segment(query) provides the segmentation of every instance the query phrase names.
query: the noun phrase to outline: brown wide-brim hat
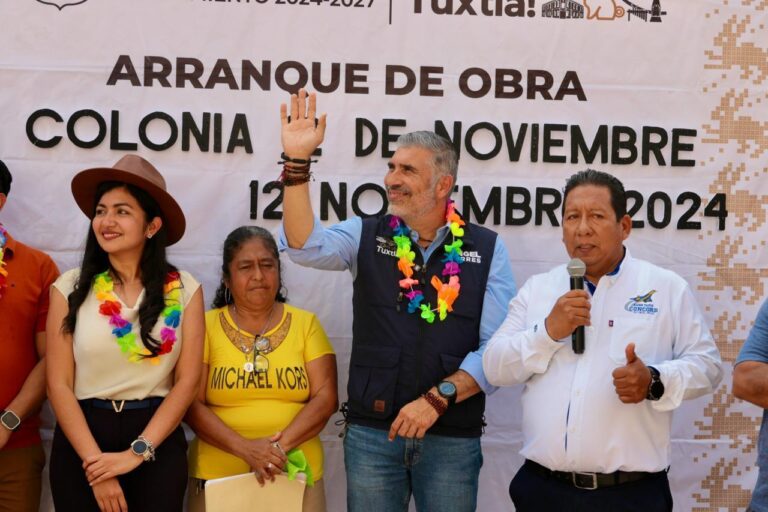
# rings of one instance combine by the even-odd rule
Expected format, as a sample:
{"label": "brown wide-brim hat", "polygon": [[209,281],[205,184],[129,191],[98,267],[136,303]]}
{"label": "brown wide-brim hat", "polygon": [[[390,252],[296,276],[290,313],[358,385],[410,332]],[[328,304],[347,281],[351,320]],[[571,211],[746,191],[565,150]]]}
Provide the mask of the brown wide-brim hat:
{"label": "brown wide-brim hat", "polygon": [[134,185],[148,193],[158,204],[162,213],[163,225],[167,235],[167,245],[172,245],[182,238],[185,230],[186,223],[183,211],[173,197],[167,192],[165,180],[156,168],[146,160],[137,155],[130,154],[123,157],[111,167],[93,168],[81,171],[72,179],[71,186],[72,193],[78,206],[88,218],[92,218],[94,214],[94,203],[97,186],[102,183],[108,181],[114,181]]}

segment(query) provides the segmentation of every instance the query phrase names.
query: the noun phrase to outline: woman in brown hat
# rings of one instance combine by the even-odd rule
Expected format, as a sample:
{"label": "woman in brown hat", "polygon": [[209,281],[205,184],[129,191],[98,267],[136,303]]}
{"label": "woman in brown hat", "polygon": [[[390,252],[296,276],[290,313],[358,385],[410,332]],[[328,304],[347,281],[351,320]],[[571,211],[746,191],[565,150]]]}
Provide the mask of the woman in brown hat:
{"label": "woman in brown hat", "polygon": [[47,377],[50,400],[57,417],[50,463],[51,489],[56,510],[148,511],[181,511],[187,476],[186,441],[179,423],[197,391],[204,332],[202,288],[192,276],[175,268],[166,260],[166,247],[180,240],[185,228],[184,215],[175,200],[167,193],[163,177],[149,162],[135,155],[126,155],[112,167],[85,170],[73,177],[72,191],[79,208],[91,219],[82,266],[65,273],[53,284],[47,325],[48,353]]}

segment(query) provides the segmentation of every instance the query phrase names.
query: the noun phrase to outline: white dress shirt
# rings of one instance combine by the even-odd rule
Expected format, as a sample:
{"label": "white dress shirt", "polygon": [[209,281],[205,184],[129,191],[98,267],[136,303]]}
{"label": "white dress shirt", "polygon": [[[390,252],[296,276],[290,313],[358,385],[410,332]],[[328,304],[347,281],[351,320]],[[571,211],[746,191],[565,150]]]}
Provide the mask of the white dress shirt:
{"label": "white dress shirt", "polygon": [[[655,472],[668,468],[672,411],[683,401],[712,392],[722,377],[720,356],[709,330],[686,281],[676,274],[641,260],[633,259],[628,249],[617,273],[601,278],[591,299],[591,326],[585,327],[585,352],[579,356],[572,351],[570,336],[554,342],[547,333],[544,322],[558,298],[570,289],[569,279],[565,264],[530,278],[510,303],[506,319],[489,342],[483,357],[483,368],[489,382],[494,385],[507,386],[526,383],[522,396],[524,444],[521,455],[553,470],[610,473],[617,470]],[[661,400],[627,405],[620,401],[613,385],[612,370],[626,364],[625,347],[630,341],[635,343],[637,356],[646,364],[659,370],[665,390]]]}

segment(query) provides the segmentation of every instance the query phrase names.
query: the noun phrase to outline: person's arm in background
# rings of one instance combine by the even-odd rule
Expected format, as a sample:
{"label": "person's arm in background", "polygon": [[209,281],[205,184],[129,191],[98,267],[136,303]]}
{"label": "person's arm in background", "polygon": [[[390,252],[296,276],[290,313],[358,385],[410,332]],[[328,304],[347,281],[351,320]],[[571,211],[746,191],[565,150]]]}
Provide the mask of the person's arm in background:
{"label": "person's arm in background", "polygon": [[733,393],[736,397],[754,404],[764,409],[768,409],[768,300],[766,300],[761,307],[757,317],[747,339],[742,347],[737,359],[733,373]]}

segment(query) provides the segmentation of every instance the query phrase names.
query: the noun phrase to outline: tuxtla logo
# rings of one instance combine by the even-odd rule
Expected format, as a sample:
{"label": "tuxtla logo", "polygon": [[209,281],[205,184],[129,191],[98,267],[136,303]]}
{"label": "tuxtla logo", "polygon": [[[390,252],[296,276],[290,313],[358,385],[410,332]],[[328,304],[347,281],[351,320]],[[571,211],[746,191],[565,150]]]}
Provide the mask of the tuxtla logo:
{"label": "tuxtla logo", "polygon": [[85,3],[88,0],[72,1],[57,1],[37,0],[39,3],[56,7],[60,11],[69,6],[73,6]]}

